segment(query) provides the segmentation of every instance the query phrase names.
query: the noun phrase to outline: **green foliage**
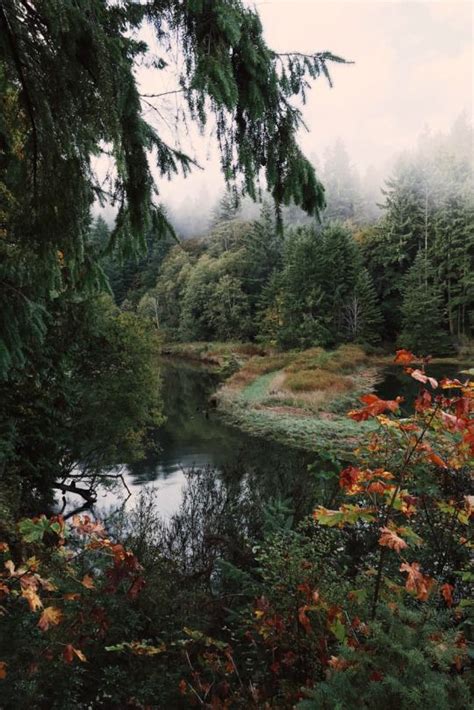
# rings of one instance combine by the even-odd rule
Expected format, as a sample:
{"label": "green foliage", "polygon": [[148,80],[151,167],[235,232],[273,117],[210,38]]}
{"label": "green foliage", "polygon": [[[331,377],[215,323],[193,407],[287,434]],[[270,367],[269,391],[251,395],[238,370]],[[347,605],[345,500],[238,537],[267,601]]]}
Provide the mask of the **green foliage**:
{"label": "green foliage", "polygon": [[[158,236],[174,233],[161,206],[154,200],[157,190],[149,158],[155,159],[160,178],[190,171],[193,161],[178,148],[168,146],[155,128],[145,120],[135,75],[137,63],[149,60],[158,73],[178,48],[184,59],[180,81],[188,113],[203,128],[208,113],[215,115],[224,173],[228,184],[242,178],[241,191],[254,197],[260,169],[265,165],[266,181],[277,206],[292,200],[310,214],[317,214],[324,204],[323,189],[295,141],[302,116],[291,100],[305,95],[309,78],[328,77],[328,63],[344,61],[328,52],[310,55],[276,55],[265,44],[258,15],[238,0],[213,2],[131,2],[119,6],[106,0],[87,0],[79,5],[48,0],[39,7],[17,0],[4,0],[0,14],[0,65],[2,161],[1,205],[2,255],[10,257],[6,266],[2,262],[1,283],[2,315],[9,326],[0,348],[2,376],[31,356],[30,339],[40,343],[47,326],[47,316],[54,291],[95,289],[103,274],[86,249],[92,203],[96,200],[117,207],[116,221],[105,251],[129,257],[144,252],[148,232]],[[134,38],[145,24],[152,28],[163,56],[156,60],[145,43]],[[95,172],[94,159],[106,155],[112,166],[103,181]]]}
{"label": "green foliage", "polygon": [[310,699],[304,700],[297,706],[303,710],[329,710],[359,706],[370,708],[386,707],[391,710],[402,709],[414,709],[426,704],[443,710],[460,709],[469,705],[471,698],[469,689],[459,676],[449,672],[456,659],[456,632],[452,627],[448,614],[443,614],[432,609],[425,613],[401,606],[395,614],[384,608],[379,619],[371,627],[371,634],[364,653],[358,653],[346,646],[338,660],[327,672],[325,679],[315,685],[315,689],[309,692]]}
{"label": "green foliage", "polygon": [[420,251],[405,278],[403,293],[402,312],[402,330],[399,337],[400,346],[425,354],[434,352],[443,354],[450,351],[450,344],[444,328],[445,324],[442,311],[442,296],[438,285],[434,279],[432,266]]}
{"label": "green foliage", "polygon": [[[146,323],[133,314],[117,312],[107,296],[97,300],[58,304],[53,325],[43,346],[43,358],[35,366],[12,372],[8,384],[1,385],[2,409],[0,425],[4,433],[0,453],[4,481],[20,481],[27,505],[35,507],[34,493],[50,496],[50,486],[61,480],[76,476],[89,478],[120,462],[133,461],[143,454],[148,429],[162,421],[162,413],[157,362],[158,344],[156,337]],[[9,429],[9,421],[15,424]]]}

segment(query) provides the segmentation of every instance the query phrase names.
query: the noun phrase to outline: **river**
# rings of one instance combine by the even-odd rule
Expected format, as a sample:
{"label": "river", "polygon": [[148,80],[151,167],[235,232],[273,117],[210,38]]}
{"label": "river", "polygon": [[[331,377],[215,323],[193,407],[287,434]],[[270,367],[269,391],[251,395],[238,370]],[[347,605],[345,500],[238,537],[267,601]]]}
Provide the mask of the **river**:
{"label": "river", "polygon": [[[119,505],[133,506],[143,487],[152,487],[156,505],[163,518],[168,518],[178,510],[187,480],[186,471],[211,467],[217,476],[236,478],[252,477],[252,487],[257,487],[262,500],[276,497],[290,500],[301,515],[307,513],[305,501],[312,498],[310,489],[316,485],[315,476],[308,474],[308,466],[319,474],[326,464],[316,461],[317,456],[265,439],[253,437],[227,424],[221,413],[209,405],[209,397],[219,384],[219,375],[202,366],[192,365],[182,360],[177,361],[163,360],[161,366],[164,409],[168,420],[154,432],[153,453],[149,453],[146,459],[129,467],[120,468],[131,494],[126,501],[127,493],[121,484],[100,491],[95,509],[103,516]],[[387,399],[402,395],[406,401],[402,406],[406,412],[410,409],[419,384],[405,375],[402,368],[387,367],[385,376],[376,389],[377,395]],[[436,377],[458,375],[458,366],[437,365],[430,368],[430,374]],[[70,495],[67,509],[81,502]]]}

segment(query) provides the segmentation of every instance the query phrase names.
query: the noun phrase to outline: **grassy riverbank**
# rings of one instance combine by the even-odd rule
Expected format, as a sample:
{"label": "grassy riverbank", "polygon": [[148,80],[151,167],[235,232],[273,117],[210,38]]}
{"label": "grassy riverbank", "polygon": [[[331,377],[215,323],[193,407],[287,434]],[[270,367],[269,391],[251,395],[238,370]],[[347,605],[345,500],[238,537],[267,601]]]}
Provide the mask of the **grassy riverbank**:
{"label": "grassy riverbank", "polygon": [[221,369],[233,368],[234,370],[240,368],[251,358],[255,356],[263,356],[269,354],[269,349],[252,343],[232,342],[217,342],[198,341],[194,342],[173,342],[167,343],[162,346],[162,355],[197,362]]}
{"label": "grassy riverbank", "polygon": [[[372,424],[356,424],[347,417],[347,412],[358,405],[360,396],[373,390],[381,375],[382,369],[393,364],[393,354],[368,354],[358,345],[344,345],[333,351],[326,351],[318,347],[300,351],[278,352],[270,348],[250,343],[230,342],[190,342],[165,344],[162,353],[170,357],[184,359],[218,369],[229,376],[214,395],[214,401],[218,408],[232,424],[249,433],[308,450],[324,450],[348,457],[364,433],[371,428]],[[458,357],[433,359],[433,364],[466,365],[472,362],[467,352]]]}
{"label": "grassy riverbank", "polygon": [[330,353],[320,348],[313,348],[305,351],[253,356],[246,361],[235,374],[226,380],[215,395],[217,405],[233,423],[249,433],[274,439],[278,441],[309,450],[329,450],[340,455],[347,455],[356,447],[361,436],[372,425],[358,426],[346,416],[347,411],[357,405],[359,396],[372,390],[379,376],[378,368],[374,366],[372,359],[358,346],[346,345]]}

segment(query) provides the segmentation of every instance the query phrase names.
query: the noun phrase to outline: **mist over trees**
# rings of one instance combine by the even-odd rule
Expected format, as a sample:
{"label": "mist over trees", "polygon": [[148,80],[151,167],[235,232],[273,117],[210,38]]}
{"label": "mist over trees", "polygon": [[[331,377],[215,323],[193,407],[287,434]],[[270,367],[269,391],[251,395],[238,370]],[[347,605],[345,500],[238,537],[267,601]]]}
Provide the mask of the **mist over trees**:
{"label": "mist over trees", "polygon": [[365,187],[342,142],[337,142],[326,154],[320,173],[324,178],[326,203],[319,220],[311,219],[293,204],[283,209],[283,229],[279,228],[271,202],[265,199],[262,205],[237,200],[235,194],[227,191],[215,202],[206,232],[175,245],[172,240],[155,243],[150,235],[148,253],[139,262],[130,261],[120,270],[107,272],[118,303],[150,314],[167,338],[181,340],[268,340],[283,348],[319,346],[332,347],[346,341],[374,345],[393,342],[421,352],[448,353],[472,336],[474,235],[473,230],[473,178],[470,148],[472,129],[461,115],[447,135],[422,134],[415,151],[400,156],[382,184],[377,205],[372,183]]}

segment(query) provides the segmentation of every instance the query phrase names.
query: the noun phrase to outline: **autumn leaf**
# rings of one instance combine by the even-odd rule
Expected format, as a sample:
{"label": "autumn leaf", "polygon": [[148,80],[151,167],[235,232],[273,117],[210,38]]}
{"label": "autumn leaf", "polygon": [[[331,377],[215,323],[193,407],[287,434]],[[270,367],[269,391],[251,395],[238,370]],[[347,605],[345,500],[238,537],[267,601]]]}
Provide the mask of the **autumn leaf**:
{"label": "autumn leaf", "polygon": [[383,672],[378,671],[374,671],[369,675],[369,680],[372,682],[379,682],[383,680],[384,676]]}
{"label": "autumn leaf", "polygon": [[181,695],[186,695],[187,691],[187,684],[185,680],[183,679],[181,679],[178,685],[179,691]]}
{"label": "autumn leaf", "polygon": [[93,580],[91,576],[87,574],[83,576],[81,583],[85,588],[90,589],[94,589],[95,585]]}
{"label": "autumn leaf", "polygon": [[353,466],[349,466],[344,469],[340,472],[339,479],[339,486],[342,488],[350,491],[357,483],[360,477],[360,469]]}
{"label": "autumn leaf", "polygon": [[127,596],[131,599],[136,599],[138,596],[141,590],[146,584],[144,577],[138,575],[132,583],[127,592]]}
{"label": "autumn leaf", "polygon": [[329,667],[336,671],[342,671],[348,668],[350,664],[346,659],[332,655],[328,662]]}
{"label": "autumn leaf", "polygon": [[8,552],[9,551],[9,547],[7,543],[5,542],[0,542],[0,553]]}
{"label": "autumn leaf", "polygon": [[366,405],[364,408],[357,410],[353,410],[348,413],[348,416],[356,421],[365,421],[371,417],[375,417],[386,411],[396,412],[399,408],[399,404],[403,401],[403,397],[397,397],[396,400],[385,400],[381,399],[374,394],[368,394],[361,397],[360,401]]}
{"label": "autumn leaf", "polygon": [[394,363],[402,365],[408,365],[412,362],[419,360],[413,353],[405,349],[401,349],[396,351],[396,355],[394,359]]}
{"label": "autumn leaf", "polygon": [[403,562],[399,570],[408,574],[405,586],[408,591],[416,593],[417,599],[422,601],[426,601],[430,592],[431,588],[434,584],[434,580],[426,576],[421,573],[419,563],[415,562],[410,564],[406,562]]}
{"label": "autumn leaf", "polygon": [[311,633],[311,623],[307,614],[307,613],[312,607],[307,604],[303,604],[298,610],[298,620],[306,632],[307,634]]}
{"label": "autumn leaf", "polygon": [[464,385],[457,379],[452,380],[447,378],[445,378],[441,380],[439,384],[442,389],[459,389],[463,387]]}
{"label": "autumn leaf", "polygon": [[76,648],[71,644],[67,644],[64,649],[63,653],[63,657],[66,663],[72,663],[75,656],[82,662],[88,661],[84,654],[81,650]]}
{"label": "autumn leaf", "polygon": [[381,535],[378,542],[381,546],[385,546],[396,551],[398,554],[403,549],[407,548],[407,543],[392,530],[386,527],[381,527],[380,530],[382,534]]}
{"label": "autumn leaf", "polygon": [[298,608],[298,618],[299,622],[303,627],[308,634],[311,633],[312,628],[307,612],[312,608],[308,605],[304,605]]}
{"label": "autumn leaf", "polygon": [[434,452],[431,451],[428,455],[428,459],[436,466],[440,468],[444,468],[445,469],[449,467],[447,465],[439,455]]}
{"label": "autumn leaf", "polygon": [[76,601],[81,598],[81,595],[78,593],[67,593],[63,596],[63,600],[68,601]]}
{"label": "autumn leaf", "polygon": [[454,590],[454,586],[448,583],[446,583],[441,586],[440,591],[442,596],[445,601],[446,605],[451,608],[453,602],[452,595],[452,594]]}
{"label": "autumn leaf", "polygon": [[76,530],[79,533],[83,535],[95,535],[99,537],[106,537],[106,532],[103,526],[100,522],[95,522],[87,515],[82,516],[76,515],[72,519],[72,525]]}
{"label": "autumn leaf", "polygon": [[42,631],[48,630],[50,626],[58,625],[61,621],[63,615],[61,610],[56,607],[50,606],[44,609],[37,625]]}
{"label": "autumn leaf", "polygon": [[425,373],[418,369],[407,368],[407,373],[411,375],[412,378],[424,384],[429,383],[434,390],[438,387],[438,381],[434,378],[427,376]]}
{"label": "autumn leaf", "polygon": [[0,661],[0,679],[5,679],[7,674],[6,667],[7,669],[7,663],[3,661]]}
{"label": "autumn leaf", "polygon": [[40,598],[34,588],[28,587],[22,590],[22,595],[27,601],[30,607],[30,611],[35,612],[42,608],[43,604]]}
{"label": "autumn leaf", "polygon": [[6,560],[4,563],[4,567],[6,568],[9,573],[9,576],[14,576],[15,574],[15,565],[13,561],[11,560]]}

